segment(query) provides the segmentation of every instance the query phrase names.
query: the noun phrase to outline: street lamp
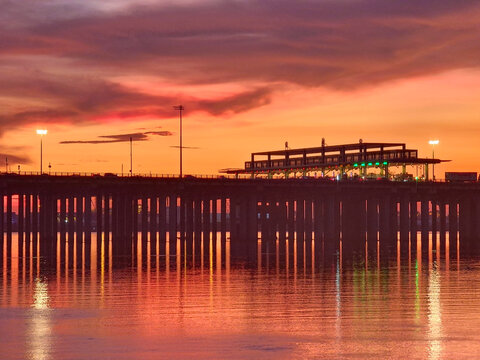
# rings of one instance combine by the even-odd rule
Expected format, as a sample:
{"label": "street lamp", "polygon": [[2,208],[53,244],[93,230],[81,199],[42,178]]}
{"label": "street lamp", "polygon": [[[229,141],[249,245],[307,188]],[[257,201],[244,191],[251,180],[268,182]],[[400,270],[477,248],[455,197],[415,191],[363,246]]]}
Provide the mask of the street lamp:
{"label": "street lamp", "polygon": [[36,131],[37,135],[40,135],[40,174],[44,173],[43,172],[43,146],[42,141],[43,135],[45,135],[47,134],[47,130],[45,129],[37,129]]}
{"label": "street lamp", "polygon": [[[435,156],[434,153],[434,146],[439,144],[439,140],[431,140],[430,139],[429,144],[432,145],[432,159],[433,161]],[[432,163],[432,173],[433,181],[435,181],[435,165],[436,164]]]}
{"label": "street lamp", "polygon": [[182,112],[184,111],[184,107],[183,105],[173,106],[174,110],[175,110],[179,111],[180,131],[180,143],[179,147],[180,151],[180,166],[179,164],[180,172],[180,177],[181,179],[183,175],[182,166],[183,168],[182,161],[182,153],[183,149],[182,136]]}

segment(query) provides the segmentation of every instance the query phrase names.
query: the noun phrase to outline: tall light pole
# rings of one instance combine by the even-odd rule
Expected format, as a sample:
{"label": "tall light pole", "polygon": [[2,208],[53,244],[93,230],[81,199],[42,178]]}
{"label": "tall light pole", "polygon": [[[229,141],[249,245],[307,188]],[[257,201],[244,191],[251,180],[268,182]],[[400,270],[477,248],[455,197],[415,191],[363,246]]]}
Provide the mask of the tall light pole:
{"label": "tall light pole", "polygon": [[[434,146],[439,144],[439,140],[431,140],[430,139],[429,144],[432,145],[432,159],[433,161],[435,157],[434,152]],[[435,165],[436,164],[432,163],[432,176],[434,182],[435,180]]]}
{"label": "tall light pole", "polygon": [[184,110],[184,106],[182,105],[177,105],[179,106],[174,106],[174,109],[178,111],[179,111],[180,131],[179,130],[180,138],[180,142],[179,146],[180,154],[180,165],[179,163],[180,178],[184,177],[183,176],[183,172],[182,155],[183,150],[182,133],[182,113]]}
{"label": "tall light pole", "polygon": [[47,134],[47,130],[45,129],[37,129],[36,132],[39,136],[40,134],[40,174],[44,173],[43,172],[43,146],[42,141],[43,135],[45,135]]}

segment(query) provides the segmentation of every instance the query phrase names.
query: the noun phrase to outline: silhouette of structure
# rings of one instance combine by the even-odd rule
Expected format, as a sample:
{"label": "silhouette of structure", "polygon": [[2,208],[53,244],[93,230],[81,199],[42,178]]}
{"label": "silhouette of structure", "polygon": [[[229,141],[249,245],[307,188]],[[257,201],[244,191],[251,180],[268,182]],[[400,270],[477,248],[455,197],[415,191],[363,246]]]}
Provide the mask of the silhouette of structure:
{"label": "silhouette of structure", "polygon": [[[327,257],[335,254],[341,246],[344,252],[379,246],[386,249],[395,247],[399,241],[402,249],[409,248],[406,244],[428,246],[429,231],[444,244],[449,233],[450,246],[458,244],[461,251],[469,251],[478,247],[480,232],[480,185],[476,183],[467,184],[457,183],[357,181],[319,181],[315,179],[287,179],[283,180],[253,179],[148,178],[104,176],[23,176],[8,174],[0,176],[0,234],[4,234],[6,252],[11,253],[13,231],[19,231],[19,254],[39,254],[43,256],[77,246],[89,253],[93,231],[104,243],[104,251],[119,255],[131,253],[134,241],[140,236],[144,250],[149,243],[152,254],[165,254],[165,246],[169,243],[170,254],[175,253],[177,238],[181,240],[182,251],[190,252],[193,247],[199,248],[201,241],[218,238],[224,243],[229,240],[232,257],[255,258],[257,250],[257,238],[262,237],[262,246],[277,240],[280,247],[310,248],[314,239],[316,249],[322,248]],[[417,230],[422,234],[417,240]]]}
{"label": "silhouette of structure", "polygon": [[366,143],[361,140],[357,143],[327,146],[323,139],[320,147],[291,149],[286,146],[284,150],[251,153],[251,160],[246,162],[244,169],[227,169],[223,172],[230,174],[249,174],[253,177],[264,174],[270,177],[276,174],[282,174],[287,179],[291,173],[301,173],[305,176],[312,172],[320,172],[324,175],[330,171],[335,171],[344,176],[349,172],[362,176],[368,176],[368,169],[378,169],[382,177],[389,178],[389,167],[402,167],[401,174],[406,175],[406,165],[424,165],[425,180],[429,180],[428,169],[429,164],[437,164],[446,160],[423,158],[418,158],[418,150],[408,149],[404,143]]}

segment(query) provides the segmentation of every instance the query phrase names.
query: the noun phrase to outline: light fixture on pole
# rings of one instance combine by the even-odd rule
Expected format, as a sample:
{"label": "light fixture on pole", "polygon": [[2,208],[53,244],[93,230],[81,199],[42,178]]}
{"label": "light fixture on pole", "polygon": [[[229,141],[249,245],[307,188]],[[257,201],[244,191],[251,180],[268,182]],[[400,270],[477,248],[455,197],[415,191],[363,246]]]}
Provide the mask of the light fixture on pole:
{"label": "light fixture on pole", "polygon": [[[434,152],[434,147],[439,144],[439,140],[431,140],[430,139],[429,144],[432,145],[432,159],[433,161],[435,157]],[[435,165],[436,164],[432,163],[432,177],[435,182]]]}
{"label": "light fixture on pole", "polygon": [[43,146],[42,141],[43,135],[45,135],[47,134],[47,130],[45,129],[37,129],[36,132],[39,136],[40,134],[40,174],[44,173],[43,172]]}
{"label": "light fixture on pole", "polygon": [[183,149],[182,136],[182,113],[184,110],[184,106],[182,105],[172,107],[176,110],[179,111],[180,130],[179,135],[180,133],[180,143],[179,147],[180,153],[180,159],[179,170],[180,174],[179,177],[182,178],[183,176],[183,171],[182,166],[183,168],[182,159],[182,153]]}

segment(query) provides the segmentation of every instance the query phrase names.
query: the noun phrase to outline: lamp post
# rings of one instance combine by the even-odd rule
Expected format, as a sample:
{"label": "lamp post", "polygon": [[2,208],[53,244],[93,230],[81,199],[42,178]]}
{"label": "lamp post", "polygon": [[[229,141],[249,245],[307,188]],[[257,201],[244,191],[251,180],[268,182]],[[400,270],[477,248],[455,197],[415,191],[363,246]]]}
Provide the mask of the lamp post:
{"label": "lamp post", "polygon": [[174,109],[178,111],[179,111],[179,115],[180,129],[179,133],[180,135],[180,142],[179,146],[180,154],[180,165],[179,163],[180,178],[184,177],[183,176],[183,172],[182,167],[183,167],[182,162],[183,142],[182,144],[182,113],[184,110],[184,106],[182,105],[177,105],[179,106],[174,106]]}
{"label": "lamp post", "polygon": [[47,130],[45,129],[37,129],[36,132],[39,136],[40,134],[40,174],[44,173],[43,172],[43,146],[42,141],[43,135],[45,135],[47,134]]}
{"label": "lamp post", "polygon": [[[439,140],[431,140],[430,139],[429,144],[432,145],[432,160],[434,160],[434,146],[439,144]],[[435,180],[435,165],[436,164],[432,163],[432,176],[434,182]]]}

